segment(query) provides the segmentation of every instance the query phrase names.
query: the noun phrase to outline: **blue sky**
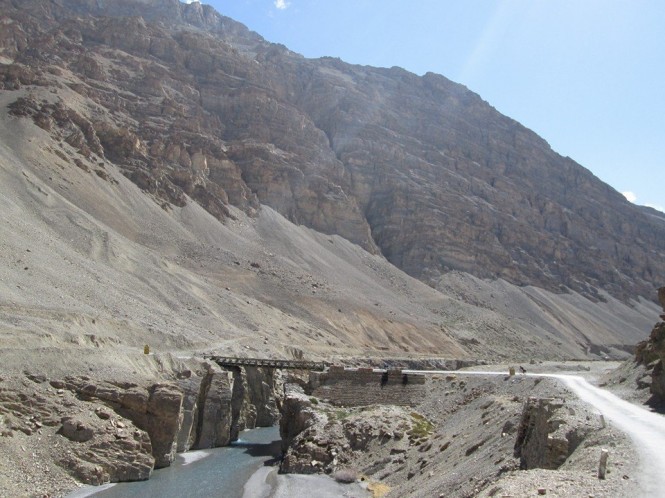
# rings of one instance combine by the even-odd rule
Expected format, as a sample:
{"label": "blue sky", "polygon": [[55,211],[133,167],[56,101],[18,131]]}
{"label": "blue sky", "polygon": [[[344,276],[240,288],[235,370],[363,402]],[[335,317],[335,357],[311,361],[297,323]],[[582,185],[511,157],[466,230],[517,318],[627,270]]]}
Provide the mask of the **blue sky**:
{"label": "blue sky", "polygon": [[621,192],[628,192],[632,202],[665,209],[665,0],[245,0],[204,0],[223,14],[242,22],[271,42],[281,43],[306,57],[335,56],[352,63],[386,67],[399,66],[421,75],[431,70],[469,87],[501,112],[517,120],[546,139],[556,151],[575,160]]}

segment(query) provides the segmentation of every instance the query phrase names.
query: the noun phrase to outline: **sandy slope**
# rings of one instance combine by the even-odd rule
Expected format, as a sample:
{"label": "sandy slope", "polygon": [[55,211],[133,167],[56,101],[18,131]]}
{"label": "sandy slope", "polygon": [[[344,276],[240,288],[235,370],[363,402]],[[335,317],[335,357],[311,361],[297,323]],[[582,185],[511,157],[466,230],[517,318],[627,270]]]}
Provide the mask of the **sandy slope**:
{"label": "sandy slope", "polygon": [[[144,343],[159,351],[211,351],[290,357],[303,351],[312,356],[424,354],[450,358],[473,356],[489,360],[502,357],[579,357],[589,353],[589,343],[606,345],[635,343],[650,325],[657,307],[644,301],[627,306],[608,297],[608,303],[593,303],[575,294],[555,295],[536,288],[518,288],[502,281],[487,282],[462,274],[451,274],[439,284],[441,293],[405,275],[380,257],[372,256],[340,237],[324,235],[292,224],[267,207],[254,219],[234,211],[235,219],[222,224],[193,202],[182,208],[162,208],[118,173],[113,165],[97,157],[87,163],[101,163],[112,182],[76,167],[71,160],[81,157],[65,143],[58,143],[26,119],[12,118],[2,111],[0,133],[0,328],[6,367],[23,365],[36,348],[56,353],[82,348],[92,354],[141,349]],[[20,95],[20,91],[0,94],[2,108]],[[74,100],[70,104],[83,113],[86,105]],[[54,362],[46,354],[42,368],[50,368]]]}

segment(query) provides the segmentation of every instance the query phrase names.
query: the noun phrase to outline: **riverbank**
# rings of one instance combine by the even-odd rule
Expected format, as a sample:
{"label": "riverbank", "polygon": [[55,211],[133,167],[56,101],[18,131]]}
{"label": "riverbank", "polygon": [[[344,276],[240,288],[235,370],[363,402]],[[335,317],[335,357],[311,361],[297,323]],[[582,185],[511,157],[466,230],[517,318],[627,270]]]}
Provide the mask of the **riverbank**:
{"label": "riverbank", "polygon": [[229,447],[180,453],[171,467],[154,471],[149,481],[111,484],[100,486],[86,486],[70,494],[65,498],[136,498],[148,496],[158,496],[162,498],[200,497],[221,496],[225,498],[309,498],[315,488],[317,498],[334,498],[345,497],[366,498],[372,495],[358,483],[348,484],[339,483],[329,476],[309,475],[279,475],[277,463],[280,453],[280,441],[278,427],[247,430],[241,433],[241,438]]}
{"label": "riverbank", "polygon": [[277,468],[264,467],[257,470],[245,484],[243,498],[310,498],[316,489],[316,498],[333,498],[348,497],[363,498],[372,496],[370,492],[359,483],[346,484],[340,483],[328,476],[317,475],[279,474]]}
{"label": "riverbank", "polygon": [[96,487],[86,487],[67,496],[67,498],[81,498],[92,495],[96,498],[142,498],[146,496],[159,496],[160,498],[203,497],[224,496],[224,498],[242,498],[245,484],[258,469],[263,468],[272,469],[278,461],[281,441],[278,427],[270,427],[242,431],[239,440],[226,447],[182,453],[178,454],[176,459],[170,467],[154,471],[149,480],[129,483],[118,483],[112,486]]}

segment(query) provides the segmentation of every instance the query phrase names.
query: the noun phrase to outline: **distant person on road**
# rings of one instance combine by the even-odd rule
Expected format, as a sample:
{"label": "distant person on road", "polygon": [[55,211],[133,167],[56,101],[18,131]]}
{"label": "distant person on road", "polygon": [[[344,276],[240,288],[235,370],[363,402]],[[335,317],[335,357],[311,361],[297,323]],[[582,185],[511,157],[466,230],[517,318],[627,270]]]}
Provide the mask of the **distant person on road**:
{"label": "distant person on road", "polygon": [[526,374],[527,370],[526,372],[526,369],[521,366],[519,366],[520,371],[522,374]]}

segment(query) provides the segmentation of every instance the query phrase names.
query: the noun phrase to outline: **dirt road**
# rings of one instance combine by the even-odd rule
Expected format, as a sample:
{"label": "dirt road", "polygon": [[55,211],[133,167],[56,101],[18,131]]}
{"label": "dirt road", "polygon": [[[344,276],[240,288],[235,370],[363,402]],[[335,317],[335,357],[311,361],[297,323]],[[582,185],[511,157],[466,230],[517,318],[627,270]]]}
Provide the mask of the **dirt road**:
{"label": "dirt road", "polygon": [[546,376],[559,379],[581,399],[595,407],[604,417],[618,428],[630,436],[635,443],[641,458],[641,474],[637,479],[644,493],[643,496],[656,497],[665,497],[665,417],[647,410],[624,400],[605,390],[592,385],[580,376],[557,374],[532,374]]}

